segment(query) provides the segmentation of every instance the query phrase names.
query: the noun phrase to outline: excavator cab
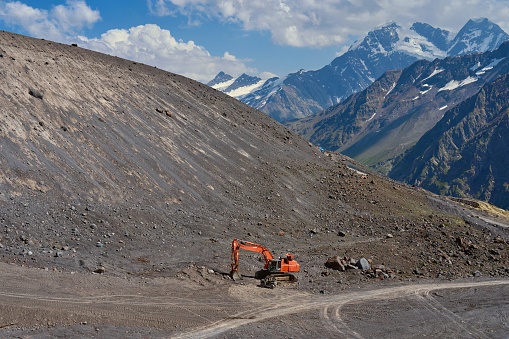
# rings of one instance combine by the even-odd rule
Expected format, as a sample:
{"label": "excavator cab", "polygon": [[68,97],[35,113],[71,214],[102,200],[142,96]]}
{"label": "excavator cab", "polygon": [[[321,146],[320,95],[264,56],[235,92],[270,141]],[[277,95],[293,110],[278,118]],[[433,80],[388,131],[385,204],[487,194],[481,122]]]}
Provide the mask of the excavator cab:
{"label": "excavator cab", "polygon": [[268,263],[268,267],[267,267],[269,272],[281,272],[281,259],[273,259]]}

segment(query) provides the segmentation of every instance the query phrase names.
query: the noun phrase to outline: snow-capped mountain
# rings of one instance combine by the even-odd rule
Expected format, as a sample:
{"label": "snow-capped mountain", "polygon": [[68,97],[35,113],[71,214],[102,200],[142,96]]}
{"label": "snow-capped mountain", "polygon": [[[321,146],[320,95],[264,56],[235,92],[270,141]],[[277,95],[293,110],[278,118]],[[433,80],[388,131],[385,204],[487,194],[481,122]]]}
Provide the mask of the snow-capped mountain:
{"label": "snow-capped mountain", "polygon": [[496,49],[501,44],[509,38],[507,34],[497,25],[485,18],[480,18],[482,19],[469,20],[465,26],[461,29],[448,46],[448,56],[456,56],[471,53],[483,52]]}
{"label": "snow-capped mountain", "polygon": [[[215,78],[208,83],[207,85],[212,87],[229,82],[230,80],[234,80],[234,79],[231,75],[225,74],[222,70],[221,72],[217,74]],[[216,89],[219,87],[215,87]]]}
{"label": "snow-capped mountain", "polygon": [[281,121],[306,117],[323,110],[344,100],[349,96],[366,88],[386,71],[393,69],[403,69],[418,60],[430,60],[495,49],[509,37],[497,24],[483,18],[469,21],[457,34],[423,23],[414,23],[410,28],[404,28],[393,22],[379,26],[351,46],[347,52],[336,58],[328,65],[318,70],[310,71],[301,70],[281,78],[274,77],[264,79],[243,75],[236,79],[232,78],[219,83],[213,83],[217,78],[208,84]]}
{"label": "snow-capped mountain", "polygon": [[243,101],[243,97],[251,93],[259,91],[270,78],[268,80],[267,78],[274,75],[269,73],[264,75],[264,80],[260,77],[243,74],[237,78],[233,78],[233,77],[221,71],[212,81],[206,84],[231,96]]}
{"label": "snow-capped mountain", "polygon": [[[283,123],[316,145],[327,150],[337,151],[387,174],[395,159],[399,157],[442,119],[445,113],[477,93],[485,85],[502,76],[509,76],[509,40],[495,50],[482,53],[470,54],[431,61],[421,60],[402,70],[391,70],[386,72],[364,90],[353,95],[340,103],[309,117]],[[485,121],[478,120],[481,126]],[[405,166],[400,168],[404,172]]]}

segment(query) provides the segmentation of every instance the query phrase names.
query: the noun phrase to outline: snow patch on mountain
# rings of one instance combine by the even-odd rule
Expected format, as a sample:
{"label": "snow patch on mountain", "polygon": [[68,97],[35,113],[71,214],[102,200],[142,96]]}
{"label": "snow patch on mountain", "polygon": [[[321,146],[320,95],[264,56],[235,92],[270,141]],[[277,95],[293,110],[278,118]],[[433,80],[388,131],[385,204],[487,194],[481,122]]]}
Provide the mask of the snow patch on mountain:
{"label": "snow patch on mountain", "polygon": [[390,94],[395,87],[396,87],[396,83],[394,82],[393,84],[386,94],[384,95],[384,99],[386,98],[388,94]]}
{"label": "snow patch on mountain", "polygon": [[425,87],[429,87],[425,90],[420,92],[421,94],[422,95],[423,95],[430,91],[430,90],[434,87],[427,84],[424,84],[421,86]]}
{"label": "snow patch on mountain", "polygon": [[431,60],[437,58],[443,58],[447,56],[446,52],[438,48],[431,42],[425,38],[416,34],[412,34],[412,36],[407,36],[396,44],[394,48],[397,51],[403,52],[410,55],[417,57],[419,59],[424,59]]}
{"label": "snow patch on mountain", "polygon": [[488,68],[490,69],[496,66],[502,61],[506,58],[501,58],[499,59],[495,59],[490,62],[490,64],[489,64],[484,68],[483,69],[483,70],[487,70]]}
{"label": "snow patch on mountain", "polygon": [[220,83],[216,84],[212,86],[211,87],[220,91],[223,91],[234,83],[235,79],[233,79]]}
{"label": "snow patch on mountain", "polygon": [[262,87],[265,82],[265,80],[261,80],[253,84],[237,88],[237,89],[228,92],[227,94],[235,98],[239,99],[245,96],[246,95],[256,91]]}
{"label": "snow patch on mountain", "polygon": [[377,112],[375,112],[370,118],[365,121],[368,122],[370,121],[376,116]]}
{"label": "snow patch on mountain", "polygon": [[453,90],[457,88],[462,87],[469,84],[474,82],[478,80],[476,77],[472,77],[470,76],[465,79],[461,81],[453,80],[452,80],[443,87],[438,90],[438,92],[448,90]]}
{"label": "snow patch on mountain", "polygon": [[443,69],[435,69],[432,73],[431,75],[430,75],[426,78],[421,81],[425,81],[429,79],[443,71],[445,70]]}

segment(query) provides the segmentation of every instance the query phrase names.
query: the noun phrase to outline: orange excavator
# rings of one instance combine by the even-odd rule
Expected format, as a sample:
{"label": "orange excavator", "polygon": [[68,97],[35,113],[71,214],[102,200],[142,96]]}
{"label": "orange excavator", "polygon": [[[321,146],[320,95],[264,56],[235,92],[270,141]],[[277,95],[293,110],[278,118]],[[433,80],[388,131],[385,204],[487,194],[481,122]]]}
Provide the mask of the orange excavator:
{"label": "orange excavator", "polygon": [[291,272],[299,272],[300,266],[293,258],[293,254],[286,254],[286,258],[281,258],[275,259],[268,249],[258,244],[242,240],[234,239],[232,243],[232,268],[230,275],[234,281],[242,279],[242,275],[238,272],[239,258],[239,253],[240,249],[243,249],[260,253],[264,256],[265,264],[263,270],[256,272],[255,277],[261,279],[261,286],[263,287],[274,288],[278,283],[283,281],[288,282],[295,282],[298,280]]}

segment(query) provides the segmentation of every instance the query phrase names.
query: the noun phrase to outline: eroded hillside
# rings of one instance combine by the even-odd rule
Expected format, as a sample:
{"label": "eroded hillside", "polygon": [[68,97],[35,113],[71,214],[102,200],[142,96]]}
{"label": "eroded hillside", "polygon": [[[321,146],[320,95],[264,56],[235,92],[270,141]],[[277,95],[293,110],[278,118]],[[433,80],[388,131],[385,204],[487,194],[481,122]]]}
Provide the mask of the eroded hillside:
{"label": "eroded hillside", "polygon": [[[230,240],[237,237],[263,244],[278,255],[287,251],[295,254],[304,269],[297,288],[312,289],[333,288],[340,278],[346,283],[378,277],[375,272],[350,271],[343,274],[324,267],[327,257],[367,258],[373,263],[390,267],[390,279],[406,279],[411,276],[451,278],[479,274],[505,275],[507,263],[504,223],[475,218],[476,211],[466,211],[453,202],[445,202],[423,191],[347,166],[348,160],[336,154],[324,154],[314,146],[265,115],[219,92],[191,80],[151,67],[79,48],[2,32],[0,36],[0,75],[3,85],[0,89],[0,172],[0,256],[3,261],[63,270],[123,275],[176,276],[190,280],[203,276],[192,268],[202,265],[222,274],[229,272]],[[261,267],[256,255],[246,255],[243,268],[248,275]]]}

